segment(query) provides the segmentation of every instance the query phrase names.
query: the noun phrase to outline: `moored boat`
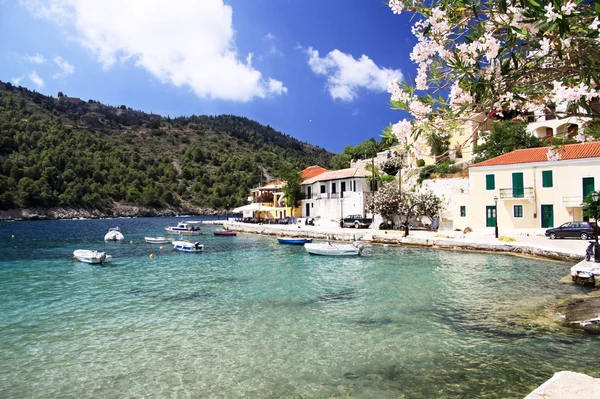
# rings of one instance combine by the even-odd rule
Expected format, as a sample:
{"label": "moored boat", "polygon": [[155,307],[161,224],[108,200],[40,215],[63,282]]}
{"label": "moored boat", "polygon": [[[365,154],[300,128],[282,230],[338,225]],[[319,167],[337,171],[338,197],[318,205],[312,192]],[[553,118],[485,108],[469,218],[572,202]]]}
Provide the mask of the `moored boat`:
{"label": "moored boat", "polygon": [[214,236],[235,236],[238,234],[234,231],[230,230],[224,230],[220,231],[217,231],[213,232]]}
{"label": "moored boat", "polygon": [[296,245],[303,245],[307,243],[312,243],[312,239],[308,238],[303,238],[279,236],[278,238],[277,236],[278,242],[281,244]]}
{"label": "moored boat", "polygon": [[120,241],[124,239],[123,235],[120,231],[119,227],[115,227],[109,229],[104,238],[105,241]]}
{"label": "moored boat", "polygon": [[74,258],[81,262],[93,264],[100,264],[112,261],[112,256],[108,255],[104,252],[102,252],[95,250],[84,250],[80,249],[74,251],[73,254]]}
{"label": "moored boat", "polygon": [[308,253],[314,255],[337,256],[360,256],[364,247],[362,243],[355,242],[351,244],[345,244],[333,243],[326,242],[328,243],[313,243],[305,244],[305,248]]}
{"label": "moored boat", "polygon": [[182,241],[173,241],[172,243],[174,247],[174,249],[185,252],[199,252],[203,251],[204,245],[198,242]]}
{"label": "moored boat", "polygon": [[201,229],[198,225],[202,222],[188,222],[182,221],[177,224],[177,226],[169,226],[165,228],[166,232],[172,234],[182,234],[197,235],[202,233]]}
{"label": "moored boat", "polygon": [[151,244],[168,244],[172,242],[172,240],[171,238],[163,237],[144,237],[145,242]]}

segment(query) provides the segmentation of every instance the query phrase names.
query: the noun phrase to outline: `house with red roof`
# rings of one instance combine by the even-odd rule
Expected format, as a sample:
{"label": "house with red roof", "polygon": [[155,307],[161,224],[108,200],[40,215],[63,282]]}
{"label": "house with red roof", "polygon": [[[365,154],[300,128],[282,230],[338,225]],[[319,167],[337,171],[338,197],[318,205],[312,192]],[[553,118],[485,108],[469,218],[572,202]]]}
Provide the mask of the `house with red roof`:
{"label": "house with red roof", "polygon": [[[282,219],[290,216],[301,217],[301,207],[291,208],[286,205],[285,196],[282,190],[287,182],[280,180],[274,180],[262,186],[252,189],[248,198],[250,204],[234,209],[234,211],[243,213],[244,217],[254,217],[260,219]],[[318,175],[330,171],[317,165],[313,165],[306,168],[300,172],[300,176],[303,180],[315,178]]]}
{"label": "house with red roof", "polygon": [[516,150],[469,167],[469,193],[454,195],[450,207],[454,228],[462,230],[467,227],[476,230],[488,230],[493,232],[497,223],[500,234],[518,231],[524,232],[541,233],[548,228],[558,226],[566,222],[584,220],[582,203],[585,196],[600,189],[600,141],[580,144],[573,144],[558,148],[545,147]]}
{"label": "house with red roof", "polygon": [[303,195],[302,206],[302,217],[311,218],[320,218],[324,220],[337,220],[346,216],[355,214],[364,215],[371,202],[372,194],[368,180],[373,173],[366,170],[364,164],[356,164],[352,167],[344,169],[324,172],[303,181],[301,185]]}

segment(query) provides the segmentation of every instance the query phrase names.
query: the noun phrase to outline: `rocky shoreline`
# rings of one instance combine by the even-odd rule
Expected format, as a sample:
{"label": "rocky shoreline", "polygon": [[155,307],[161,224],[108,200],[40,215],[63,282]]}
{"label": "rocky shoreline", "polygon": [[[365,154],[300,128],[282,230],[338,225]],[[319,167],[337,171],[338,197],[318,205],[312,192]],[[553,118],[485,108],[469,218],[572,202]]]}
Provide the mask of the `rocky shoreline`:
{"label": "rocky shoreline", "polygon": [[0,221],[46,220],[73,219],[93,219],[127,217],[174,217],[182,215],[207,216],[219,216],[227,214],[225,210],[217,210],[186,205],[178,207],[158,208],[151,208],[136,206],[119,204],[115,204],[113,207],[102,210],[97,209],[65,207],[37,208],[26,208],[6,210],[0,210]]}

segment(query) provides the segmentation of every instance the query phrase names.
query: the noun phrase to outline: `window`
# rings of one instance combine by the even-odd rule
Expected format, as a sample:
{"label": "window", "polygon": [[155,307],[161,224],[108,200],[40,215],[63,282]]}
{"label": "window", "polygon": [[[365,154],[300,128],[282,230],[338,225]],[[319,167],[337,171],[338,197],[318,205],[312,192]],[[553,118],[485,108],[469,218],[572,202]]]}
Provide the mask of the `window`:
{"label": "window", "polygon": [[337,192],[336,187],[336,183],[332,183],[332,191],[330,191],[334,194]]}
{"label": "window", "polygon": [[493,174],[490,174],[486,175],[486,190],[495,190],[495,175]]}
{"label": "window", "polygon": [[460,206],[460,217],[466,217],[466,206]]}
{"label": "window", "polygon": [[523,216],[523,206],[521,205],[514,205],[513,210],[513,216],[516,218],[522,218]]}
{"label": "window", "polygon": [[321,185],[320,188],[320,190],[321,194],[322,194],[326,193],[326,187],[325,185]]}
{"label": "window", "polygon": [[551,170],[547,171],[542,171],[542,187],[546,188],[553,187],[553,174]]}

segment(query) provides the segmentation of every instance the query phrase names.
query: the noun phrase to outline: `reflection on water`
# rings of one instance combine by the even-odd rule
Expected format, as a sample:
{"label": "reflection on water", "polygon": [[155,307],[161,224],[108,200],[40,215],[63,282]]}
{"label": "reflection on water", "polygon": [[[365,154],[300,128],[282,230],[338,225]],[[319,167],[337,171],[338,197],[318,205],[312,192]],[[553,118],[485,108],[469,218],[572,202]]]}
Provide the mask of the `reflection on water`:
{"label": "reflection on water", "polygon": [[[584,292],[583,288],[557,283],[571,265],[500,255],[372,246],[366,248],[362,258],[343,259],[308,256],[303,248],[278,245],[274,238],[240,234],[236,237],[212,237],[213,226],[200,239],[205,245],[205,253],[189,254],[143,243],[143,236],[160,236],[164,228],[178,219],[147,218],[119,220],[0,223],[0,393],[0,397],[199,397],[314,398],[337,397],[376,398],[521,398],[557,371],[598,372],[599,338],[562,329],[545,328],[530,324],[530,315],[563,295]],[[77,248],[102,249],[115,256],[112,267],[98,267],[71,261],[72,251]],[[103,235],[117,224],[127,239],[122,243],[103,243]]]}

